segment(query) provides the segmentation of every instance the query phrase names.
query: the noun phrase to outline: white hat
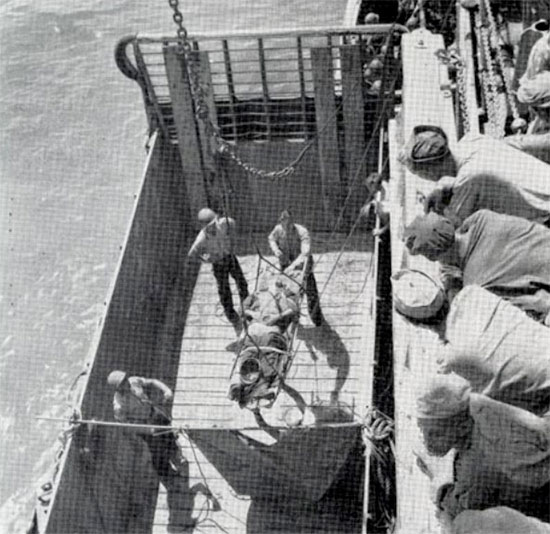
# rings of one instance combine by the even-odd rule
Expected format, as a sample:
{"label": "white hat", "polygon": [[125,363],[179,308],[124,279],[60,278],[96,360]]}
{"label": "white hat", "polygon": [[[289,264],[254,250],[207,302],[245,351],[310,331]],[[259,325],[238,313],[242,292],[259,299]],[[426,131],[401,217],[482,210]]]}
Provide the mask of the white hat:
{"label": "white hat", "polygon": [[414,270],[401,270],[392,277],[393,299],[395,307],[398,311],[407,317],[414,319],[428,319],[435,316],[439,312],[446,301],[446,295],[442,285],[422,271]]}

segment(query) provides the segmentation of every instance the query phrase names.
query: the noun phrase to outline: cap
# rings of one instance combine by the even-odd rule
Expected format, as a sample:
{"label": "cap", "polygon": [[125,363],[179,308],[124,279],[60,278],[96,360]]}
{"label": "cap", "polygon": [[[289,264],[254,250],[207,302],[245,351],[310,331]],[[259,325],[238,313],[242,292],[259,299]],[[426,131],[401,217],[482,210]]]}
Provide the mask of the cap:
{"label": "cap", "polygon": [[119,370],[115,370],[110,373],[107,379],[107,384],[116,389],[118,389],[128,377],[128,373]]}
{"label": "cap", "polygon": [[434,212],[416,217],[405,229],[404,234],[404,241],[407,248],[412,255],[422,254],[430,259],[435,258],[450,248],[455,241],[455,228],[452,222],[448,219]]}
{"label": "cap", "polygon": [[411,136],[408,142],[404,148],[404,156],[414,163],[421,163],[439,160],[445,157],[449,152],[448,139],[444,131],[439,127],[431,125],[419,125],[414,128]]}
{"label": "cap", "polygon": [[374,12],[370,12],[365,15],[363,23],[366,25],[369,24],[378,24],[380,19],[379,15]]}
{"label": "cap", "polygon": [[471,387],[468,381],[458,375],[452,373],[447,374],[437,374],[429,379],[420,390],[417,400],[416,413],[418,419],[429,419],[434,420],[443,419],[447,419],[464,412],[469,409],[469,403]]}
{"label": "cap", "polygon": [[207,224],[211,222],[216,218],[216,214],[212,209],[208,208],[202,208],[198,213],[197,220],[202,224]]}
{"label": "cap", "polygon": [[414,319],[425,320],[436,316],[446,302],[446,295],[444,289],[439,283],[422,271],[412,270],[401,270],[392,277],[393,300],[396,309],[405,316]]}

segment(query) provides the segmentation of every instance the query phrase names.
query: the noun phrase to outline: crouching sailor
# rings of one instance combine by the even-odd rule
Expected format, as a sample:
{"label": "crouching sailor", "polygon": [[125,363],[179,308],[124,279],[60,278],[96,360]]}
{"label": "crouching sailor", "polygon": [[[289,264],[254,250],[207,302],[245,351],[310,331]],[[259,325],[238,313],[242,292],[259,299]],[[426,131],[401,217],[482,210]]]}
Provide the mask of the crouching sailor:
{"label": "crouching sailor", "polygon": [[452,219],[455,225],[462,223],[468,216],[481,209],[487,209],[540,222],[547,223],[550,217],[550,167],[545,163],[502,142],[483,135],[466,134],[451,151],[447,137],[441,128],[430,125],[422,125],[414,128],[411,138],[398,159],[419,177],[438,183],[426,199],[425,209],[443,214]]}
{"label": "crouching sailor", "polygon": [[522,409],[499,402],[482,395],[472,393],[467,381],[455,375],[437,375],[427,385],[417,401],[417,421],[429,453],[436,456],[444,456],[454,448],[456,452],[453,481],[438,487],[436,491],[436,503],[445,519],[456,517],[462,511],[472,509],[481,510],[495,506],[504,505],[545,520],[548,513],[547,492],[550,479],[550,429],[548,421]]}
{"label": "crouching sailor", "polygon": [[453,267],[460,271],[463,285],[479,285],[509,301],[538,320],[548,320],[550,309],[550,230],[545,226],[517,217],[497,213],[487,210],[481,210],[468,217],[457,230],[449,219],[433,213],[418,217],[406,228],[404,238],[406,246],[411,254],[420,254],[431,260],[441,262],[444,273],[449,273]]}
{"label": "crouching sailor", "polygon": [[[516,307],[497,296],[478,286],[472,285],[461,290],[452,301],[449,307],[445,301],[443,291],[436,282],[426,277],[423,288],[416,278],[422,275],[411,270],[404,284],[394,283],[394,299],[396,310],[408,318],[438,333],[445,344],[434,349],[433,359],[438,361],[440,373],[455,373],[468,381],[474,393],[480,393],[495,400],[518,407],[550,420],[550,367],[548,363],[548,352],[550,345],[550,329],[533,320]],[[408,300],[414,298],[417,303],[432,303],[431,313],[422,320],[411,316],[412,310],[404,307],[403,302],[406,297],[402,292],[412,293]],[[432,285],[431,296],[428,283]]]}
{"label": "crouching sailor", "polygon": [[[182,455],[175,436],[173,432],[149,429],[145,427],[136,431],[146,443],[150,452],[152,464],[160,480],[167,490],[168,507],[170,512],[169,532],[192,532],[196,522],[191,515],[193,508],[193,491],[189,487],[189,464]],[[127,375],[124,371],[117,370],[110,373],[106,382],[114,389],[113,407],[115,420],[122,423],[162,426],[170,426],[170,406],[173,396],[172,391],[160,380]]]}
{"label": "crouching sailor", "polygon": [[446,320],[445,337],[447,343],[442,351],[440,361],[443,371],[456,373],[469,381],[474,391],[504,403],[516,406],[550,419],[550,367],[549,363],[550,329],[538,323],[509,303],[477,286],[469,286],[460,291],[452,303]]}

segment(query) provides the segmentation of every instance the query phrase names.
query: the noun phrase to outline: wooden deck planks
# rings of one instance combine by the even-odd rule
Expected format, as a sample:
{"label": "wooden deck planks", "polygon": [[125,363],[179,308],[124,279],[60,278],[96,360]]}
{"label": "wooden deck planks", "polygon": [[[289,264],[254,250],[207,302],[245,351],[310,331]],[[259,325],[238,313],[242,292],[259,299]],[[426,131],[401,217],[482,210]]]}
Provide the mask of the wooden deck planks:
{"label": "wooden deck planks", "polygon": [[[288,384],[300,392],[308,403],[318,398],[324,401],[336,398],[352,407],[360,415],[364,414],[366,405],[370,404],[374,337],[374,319],[369,312],[373,288],[370,247],[362,235],[351,239],[347,245],[356,249],[339,254],[345,235],[327,240],[322,236],[312,236],[314,241],[327,251],[313,257],[316,261],[315,273],[321,297],[321,306],[331,328],[315,328],[307,315],[306,302],[304,298],[301,320],[294,346],[296,354],[287,378]],[[235,356],[228,348],[235,340],[234,332],[221,313],[214,279],[208,265],[202,265],[197,279],[183,336],[180,362],[173,409],[173,421],[196,428],[257,428],[254,417],[248,410],[242,410],[227,398],[229,379]],[[198,448],[180,437],[184,454],[190,462],[191,484],[202,480],[201,470],[213,492],[220,501],[223,511],[209,514],[226,532],[243,532],[249,503],[245,498],[238,498],[216,469],[207,461]],[[161,487],[158,500],[153,533],[165,533],[168,517],[165,492]],[[272,424],[283,425],[282,416],[286,408],[295,404],[282,392],[272,410],[266,412],[264,416]],[[254,255],[243,254],[238,257],[252,290],[258,258]],[[269,445],[273,440],[266,432],[255,430],[248,434]],[[206,521],[199,529],[206,531],[222,531]],[[200,494],[196,499],[194,516],[198,514],[203,498]]]}

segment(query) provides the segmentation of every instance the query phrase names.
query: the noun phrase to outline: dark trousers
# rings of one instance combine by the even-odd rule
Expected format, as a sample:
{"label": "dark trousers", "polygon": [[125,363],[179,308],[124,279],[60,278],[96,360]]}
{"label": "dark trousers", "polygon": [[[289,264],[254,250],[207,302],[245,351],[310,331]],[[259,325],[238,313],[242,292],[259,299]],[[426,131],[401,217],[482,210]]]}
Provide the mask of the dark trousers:
{"label": "dark trousers", "polygon": [[[313,323],[317,326],[321,326],[324,322],[324,318],[321,310],[318,290],[315,278],[313,272],[313,261],[312,256],[309,256],[307,260],[305,275],[305,290],[309,315]],[[288,267],[295,258],[286,263],[281,262],[280,266],[283,271]]]}
{"label": "dark trousers", "polygon": [[[156,435],[145,434],[141,435],[148,445],[153,466],[161,482],[166,489],[169,514],[169,522],[170,526],[187,527],[194,525],[194,521],[192,517],[193,507],[193,495],[189,483],[189,464],[182,456],[174,433],[168,432]],[[170,421],[163,417],[158,417],[153,424],[162,425],[169,425]],[[171,466],[171,461],[175,462],[177,471]]]}
{"label": "dark trousers", "polygon": [[217,283],[219,297],[227,319],[233,324],[240,318],[234,308],[232,295],[229,280],[229,275],[231,275],[236,283],[241,302],[249,296],[247,283],[239,263],[235,255],[229,255],[212,264],[213,273]]}
{"label": "dark trousers", "polygon": [[170,464],[171,460],[178,457],[179,451],[179,447],[177,443],[175,435],[171,432],[167,432],[159,435],[142,435],[147,444],[150,452],[153,466],[162,481],[166,477],[173,475],[174,471]]}

